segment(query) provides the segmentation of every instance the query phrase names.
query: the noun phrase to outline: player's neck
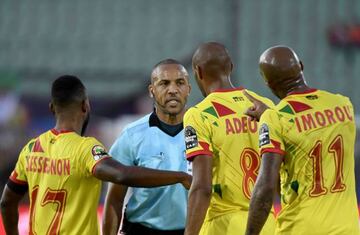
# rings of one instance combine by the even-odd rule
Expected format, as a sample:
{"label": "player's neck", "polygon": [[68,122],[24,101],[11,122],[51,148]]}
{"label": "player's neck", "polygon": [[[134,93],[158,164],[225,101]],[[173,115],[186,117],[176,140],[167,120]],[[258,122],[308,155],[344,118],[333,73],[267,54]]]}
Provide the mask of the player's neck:
{"label": "player's neck", "polygon": [[57,115],[56,122],[54,129],[60,132],[61,131],[73,131],[80,135],[81,135],[81,132],[83,123],[75,115],[71,117],[72,116],[63,115],[59,114],[61,115]]}
{"label": "player's neck", "polygon": [[212,82],[211,80],[207,86],[207,95],[208,95],[213,92],[217,90],[231,89],[235,88],[231,81],[230,82],[230,77],[223,76],[225,77],[218,79],[213,79]]}
{"label": "player's neck", "polygon": [[179,124],[183,122],[183,116],[185,112],[185,109],[184,109],[178,114],[174,115],[166,113],[163,112],[157,109],[156,110],[156,114],[160,121],[164,122],[166,124],[171,125],[175,125]]}
{"label": "player's neck", "polygon": [[303,77],[299,77],[299,78],[291,80],[288,81],[290,82],[284,83],[284,90],[286,94],[286,96],[290,94],[290,93],[297,92],[303,92],[309,90],[310,88],[306,83]]}

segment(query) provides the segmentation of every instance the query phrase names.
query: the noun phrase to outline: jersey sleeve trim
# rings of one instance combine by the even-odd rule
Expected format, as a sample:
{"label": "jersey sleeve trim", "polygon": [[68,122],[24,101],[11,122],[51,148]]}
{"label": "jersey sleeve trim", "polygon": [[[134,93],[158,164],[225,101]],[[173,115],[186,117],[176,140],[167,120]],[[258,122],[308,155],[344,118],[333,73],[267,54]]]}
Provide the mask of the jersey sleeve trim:
{"label": "jersey sleeve trim", "polygon": [[14,172],[10,175],[9,179],[15,183],[23,185],[27,185],[27,181],[25,181],[17,179],[18,174],[17,173],[16,171],[12,171]]}
{"label": "jersey sleeve trim", "polygon": [[261,155],[265,153],[275,153],[279,154],[283,156],[286,155],[286,152],[280,149],[274,148],[265,148],[261,149],[260,153]]}
{"label": "jersey sleeve trim", "polygon": [[96,164],[98,164],[102,161],[106,159],[111,158],[111,156],[108,156],[104,157],[97,161],[93,166],[91,171],[92,173],[93,176],[94,174],[95,167],[98,165]]}
{"label": "jersey sleeve trim", "polygon": [[212,157],[212,153],[213,154],[211,151],[199,150],[197,151],[196,151],[186,154],[186,156],[187,160],[192,161],[194,157],[198,156],[199,155],[206,155]]}
{"label": "jersey sleeve trim", "polygon": [[27,182],[26,184],[20,184],[16,182],[15,182],[11,179],[9,178],[7,183],[7,187],[11,189],[14,192],[20,195],[24,195],[28,190],[28,186]]}

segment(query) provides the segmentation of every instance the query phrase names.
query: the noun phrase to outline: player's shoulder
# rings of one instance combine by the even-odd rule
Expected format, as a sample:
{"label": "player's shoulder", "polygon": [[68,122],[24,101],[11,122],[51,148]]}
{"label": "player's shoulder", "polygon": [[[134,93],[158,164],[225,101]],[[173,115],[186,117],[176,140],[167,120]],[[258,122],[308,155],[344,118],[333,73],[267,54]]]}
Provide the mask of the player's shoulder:
{"label": "player's shoulder", "polygon": [[260,95],[254,91],[248,89],[244,89],[244,91],[245,91],[252,96],[258,99],[267,99],[267,98]]}
{"label": "player's shoulder", "polygon": [[204,100],[197,104],[187,109],[184,115],[184,121],[186,122],[188,119],[196,117],[200,117],[202,110],[205,110],[208,105],[208,102],[204,102]]}
{"label": "player's shoulder", "polygon": [[31,138],[23,147],[21,151],[22,154],[26,154],[32,152],[33,147],[38,137],[33,137],[35,138]]}
{"label": "player's shoulder", "polygon": [[245,89],[244,89],[246,92],[255,98],[263,102],[267,105],[271,107],[274,107],[275,106],[272,100],[268,98],[258,94],[255,92],[251,90]]}
{"label": "player's shoulder", "polygon": [[322,90],[317,90],[318,93],[323,96],[331,97],[336,100],[345,102],[346,103],[351,103],[350,98],[342,94],[338,93],[333,93],[328,91]]}
{"label": "player's shoulder", "polygon": [[283,99],[278,103],[277,107],[281,108],[292,102],[297,101],[302,103],[306,103],[310,102],[310,103],[314,100],[318,100],[323,103],[329,103],[344,104],[346,105],[351,104],[349,97],[343,95],[338,93],[333,93],[329,91],[312,88],[310,91],[291,94]]}
{"label": "player's shoulder", "polygon": [[192,107],[187,110],[187,113],[201,113],[205,111],[206,112],[210,112],[212,107],[213,107],[214,102],[218,103],[220,99],[221,100],[226,100],[229,95],[225,92],[212,92],[201,101]]}
{"label": "player's shoulder", "polygon": [[90,136],[81,136],[79,135],[76,141],[72,141],[72,143],[78,146],[82,149],[94,148],[92,147],[96,146],[104,146],[102,142],[100,142],[97,138]]}
{"label": "player's shoulder", "polygon": [[199,102],[190,109],[194,112],[196,112],[196,111],[200,112],[200,110],[205,109],[209,106],[213,105],[212,104],[211,102],[215,99],[216,99],[216,95],[215,93],[211,93],[201,101]]}
{"label": "player's shoulder", "polygon": [[73,149],[72,152],[78,160],[79,159],[86,160],[88,156],[90,156],[96,161],[105,156],[109,156],[107,150],[101,142],[94,137],[88,137],[80,136],[79,142],[78,143],[78,147]]}
{"label": "player's shoulder", "polygon": [[40,140],[42,143],[43,141],[47,142],[47,140],[49,137],[49,135],[51,131],[50,130],[45,132],[44,132],[39,135],[32,138],[25,144],[22,150],[23,151],[31,152],[32,151],[34,146],[36,143],[36,142]]}

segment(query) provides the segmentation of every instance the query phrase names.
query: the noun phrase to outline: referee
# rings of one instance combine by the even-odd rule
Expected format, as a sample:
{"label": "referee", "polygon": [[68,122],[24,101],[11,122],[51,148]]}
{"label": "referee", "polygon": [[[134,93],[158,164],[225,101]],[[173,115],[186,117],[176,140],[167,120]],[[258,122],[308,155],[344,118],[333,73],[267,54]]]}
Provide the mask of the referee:
{"label": "referee", "polygon": [[[110,154],[121,163],[131,166],[141,166],[150,168],[183,171],[187,171],[187,163],[185,157],[185,149],[183,127],[183,116],[185,112],[185,105],[191,89],[189,82],[188,72],[178,61],[171,59],[166,59],[154,66],[151,76],[151,83],[149,87],[150,96],[154,99],[155,108],[153,113],[149,114],[127,126],[110,149]],[[111,184],[106,198],[103,222],[103,234],[117,234],[122,220],[121,234],[132,235],[179,235],[184,233],[187,202],[187,191],[179,184],[167,187],[161,187],[152,189],[140,188],[134,188],[123,215],[122,210],[128,187],[124,185],[117,185]]]}

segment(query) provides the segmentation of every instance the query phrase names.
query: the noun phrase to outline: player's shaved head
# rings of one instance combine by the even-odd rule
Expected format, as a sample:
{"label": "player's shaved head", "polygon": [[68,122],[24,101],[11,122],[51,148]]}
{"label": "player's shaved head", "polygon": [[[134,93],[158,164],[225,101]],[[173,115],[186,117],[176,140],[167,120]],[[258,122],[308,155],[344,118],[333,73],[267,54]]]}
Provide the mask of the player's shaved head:
{"label": "player's shaved head", "polygon": [[230,80],[230,76],[233,68],[233,65],[229,54],[225,46],[220,43],[216,42],[208,42],[200,45],[195,52],[192,59],[192,65],[194,73],[195,79],[202,94],[205,97],[213,91],[220,89],[225,89],[234,88]]}
{"label": "player's shaved head", "polygon": [[[153,68],[151,75],[151,83],[153,83],[162,71],[162,68],[165,68],[166,65],[177,65],[181,71],[187,74],[187,72],[184,66],[178,61],[174,59],[169,58],[164,60],[163,60],[156,64]],[[187,78],[188,80],[188,77]]]}
{"label": "player's shaved head", "polygon": [[212,78],[217,78],[221,75],[225,74],[226,75],[230,75],[233,66],[231,59],[227,50],[224,45],[216,42],[207,42],[209,43],[204,43],[199,46],[195,52],[192,59],[193,67],[201,67],[203,73],[208,75]]}
{"label": "player's shaved head", "polygon": [[295,90],[299,91],[303,91],[309,89],[305,81],[303,74],[303,67],[302,63],[299,59],[295,52],[290,47],[284,46],[274,46],[264,51],[260,57],[259,62],[260,71],[262,76],[265,80],[267,84],[274,94],[281,99],[285,97],[290,93]]}
{"label": "player's shaved head", "polygon": [[83,84],[80,79],[75,76],[69,75],[63,75],[58,78],[53,82],[51,90],[51,101],[53,105],[59,108],[66,108],[71,105],[75,103],[80,103],[87,99],[85,86]]}
{"label": "player's shaved head", "polygon": [[275,46],[266,50],[260,57],[259,62],[260,70],[264,78],[269,84],[276,83],[286,80],[291,79],[298,78],[302,73],[302,65],[298,57],[292,49],[286,46]]}

